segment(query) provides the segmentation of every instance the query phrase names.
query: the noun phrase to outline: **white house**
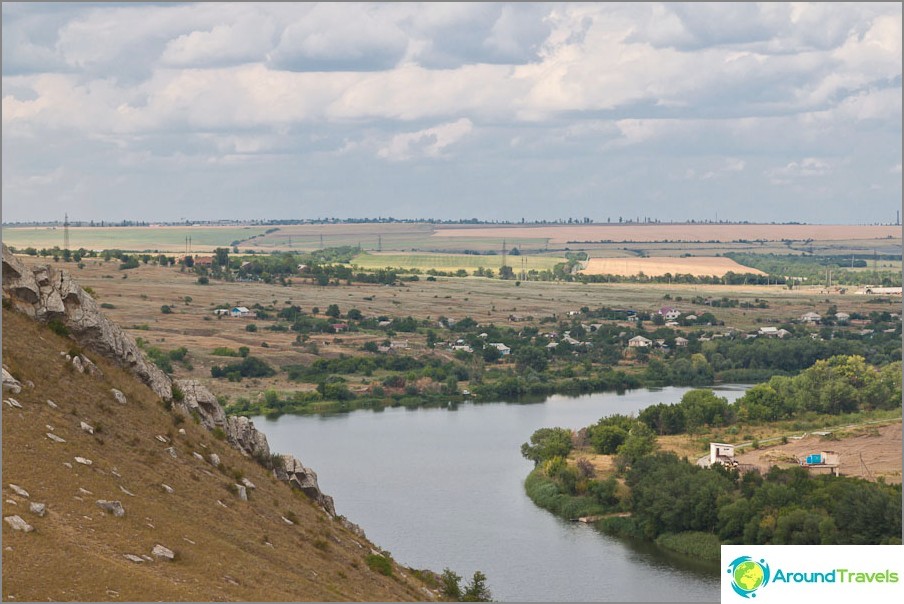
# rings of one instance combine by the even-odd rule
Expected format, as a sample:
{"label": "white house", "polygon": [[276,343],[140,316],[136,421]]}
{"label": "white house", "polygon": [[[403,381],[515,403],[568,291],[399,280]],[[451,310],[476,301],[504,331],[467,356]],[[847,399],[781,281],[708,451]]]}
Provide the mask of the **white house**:
{"label": "white house", "polygon": [[240,306],[235,306],[230,311],[230,315],[233,317],[245,317],[250,315],[251,311],[246,307]]}
{"label": "white house", "polygon": [[628,340],[628,347],[650,347],[652,344],[652,340],[639,335],[638,335]]}
{"label": "white house", "polygon": [[729,462],[734,459],[735,453],[734,449],[735,449],[734,445],[722,443],[710,443],[710,464]]}
{"label": "white house", "polygon": [[681,312],[672,307],[666,306],[659,309],[658,314],[662,315],[666,320],[675,320],[680,316]]}
{"label": "white house", "polygon": [[213,311],[215,315],[220,316],[226,315],[230,314],[231,311],[228,309],[216,309]]}
{"label": "white house", "polygon": [[688,344],[688,339],[679,336],[675,338],[675,346],[678,347],[686,347]]}
{"label": "white house", "polygon": [[774,327],[763,327],[758,330],[759,335],[774,337],[778,336],[778,328]]}
{"label": "white house", "polygon": [[839,322],[848,322],[850,319],[850,313],[839,312],[835,314],[835,319]]}
{"label": "white house", "polygon": [[782,339],[792,334],[791,333],[791,332],[783,328],[779,329],[776,335],[781,339]]}
{"label": "white house", "polygon": [[489,343],[489,345],[494,347],[504,356],[511,354],[511,349],[503,343]]}
{"label": "white house", "polygon": [[821,315],[815,312],[810,312],[806,313],[800,317],[800,320],[805,323],[809,323],[814,324],[821,322]]}

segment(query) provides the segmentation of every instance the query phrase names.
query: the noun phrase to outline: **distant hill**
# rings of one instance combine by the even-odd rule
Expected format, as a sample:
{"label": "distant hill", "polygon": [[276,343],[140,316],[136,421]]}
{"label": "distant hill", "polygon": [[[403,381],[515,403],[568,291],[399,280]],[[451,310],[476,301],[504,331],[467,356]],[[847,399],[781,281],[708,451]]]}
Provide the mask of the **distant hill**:
{"label": "distant hill", "polygon": [[[434,574],[403,568],[369,542],[360,529],[332,512],[332,501],[316,488],[316,475],[293,458],[261,454],[267,440],[246,424],[223,423],[203,391],[186,393],[173,383],[170,397],[160,395],[165,384],[140,375],[141,360],[121,356],[122,350],[106,350],[79,325],[98,327],[85,294],[74,282],[60,290],[61,272],[52,270],[36,301],[17,283],[4,249],[2,454],[3,458],[3,601],[77,600],[86,601],[259,601],[344,600],[388,601],[437,599]],[[30,304],[37,310],[36,319],[11,309]]]}

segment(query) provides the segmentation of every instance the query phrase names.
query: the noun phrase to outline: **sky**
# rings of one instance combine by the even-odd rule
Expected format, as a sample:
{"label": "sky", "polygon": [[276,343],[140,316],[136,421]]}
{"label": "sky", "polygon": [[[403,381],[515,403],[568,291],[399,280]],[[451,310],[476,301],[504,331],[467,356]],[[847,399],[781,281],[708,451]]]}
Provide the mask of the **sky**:
{"label": "sky", "polygon": [[299,219],[369,217],[505,220],[654,218],[662,221],[705,220],[832,223],[892,223],[902,200],[902,3],[363,3],[2,3],[2,206],[4,222],[63,220],[134,220]]}

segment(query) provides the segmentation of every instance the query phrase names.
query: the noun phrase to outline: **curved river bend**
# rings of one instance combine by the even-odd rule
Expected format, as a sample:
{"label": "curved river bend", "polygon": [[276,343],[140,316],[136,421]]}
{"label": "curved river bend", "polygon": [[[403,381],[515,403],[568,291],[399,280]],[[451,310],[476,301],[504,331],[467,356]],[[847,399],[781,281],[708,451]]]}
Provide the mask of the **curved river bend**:
{"label": "curved river bend", "polygon": [[[468,579],[475,570],[483,570],[496,601],[719,601],[719,576],[716,568],[666,554],[652,545],[628,542],[607,536],[586,525],[564,521],[535,506],[524,493],[523,481],[533,465],[520,456],[520,446],[537,428],[558,426],[579,429],[613,413],[631,413],[660,402],[676,403],[689,388],[666,388],[570,397],[552,396],[542,403],[522,404],[507,403],[463,404],[454,409],[438,408],[367,410],[328,416],[282,416],[277,419],[253,418],[256,425],[266,433],[273,451],[292,454],[317,471],[321,490],[335,498],[337,512],[362,526],[370,539],[404,565],[440,571],[447,566]],[[716,392],[731,401],[743,394],[744,386],[726,386]]]}

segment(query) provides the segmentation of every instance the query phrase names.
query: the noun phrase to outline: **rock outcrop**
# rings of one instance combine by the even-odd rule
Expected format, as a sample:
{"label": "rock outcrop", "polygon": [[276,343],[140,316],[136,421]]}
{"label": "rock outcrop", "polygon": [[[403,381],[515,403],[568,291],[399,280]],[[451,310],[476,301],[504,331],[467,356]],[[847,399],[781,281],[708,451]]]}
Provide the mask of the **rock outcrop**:
{"label": "rock outcrop", "polygon": [[171,398],[171,383],[166,374],[144,356],[132,338],[100,312],[96,301],[70,277],[68,272],[48,265],[34,269],[28,268],[3,245],[2,250],[2,283],[4,299],[9,299],[13,308],[41,322],[59,321],[82,346],[115,361],[135,374],[157,394],[167,400]]}
{"label": "rock outcrop", "polygon": [[[132,338],[103,314],[95,301],[66,271],[47,265],[31,269],[2,245],[2,277],[3,299],[8,300],[12,308],[42,322],[58,321],[84,349],[103,355],[129,370],[165,401],[171,401],[174,407],[194,416],[209,430],[221,429],[230,444],[245,454],[265,463],[270,461],[271,453],[266,436],[256,428],[248,417],[228,417],[214,395],[197,380],[173,380],[146,357]],[[315,473],[292,456],[282,456],[286,469],[274,471],[277,477],[303,492],[335,517],[334,500],[320,491]],[[102,376],[97,367],[83,354],[70,359],[79,371]],[[3,388],[18,393],[22,386],[4,369],[3,374]],[[125,396],[115,389],[112,393],[118,402],[127,404]],[[175,448],[165,449],[175,457]],[[92,463],[77,457],[76,462]]]}
{"label": "rock outcrop", "polygon": [[287,481],[292,487],[301,491],[311,499],[318,503],[324,510],[332,516],[336,515],[332,497],[323,494],[318,485],[316,473],[312,469],[305,467],[296,457],[289,455],[280,455],[282,464],[274,469],[274,476],[280,480]]}

